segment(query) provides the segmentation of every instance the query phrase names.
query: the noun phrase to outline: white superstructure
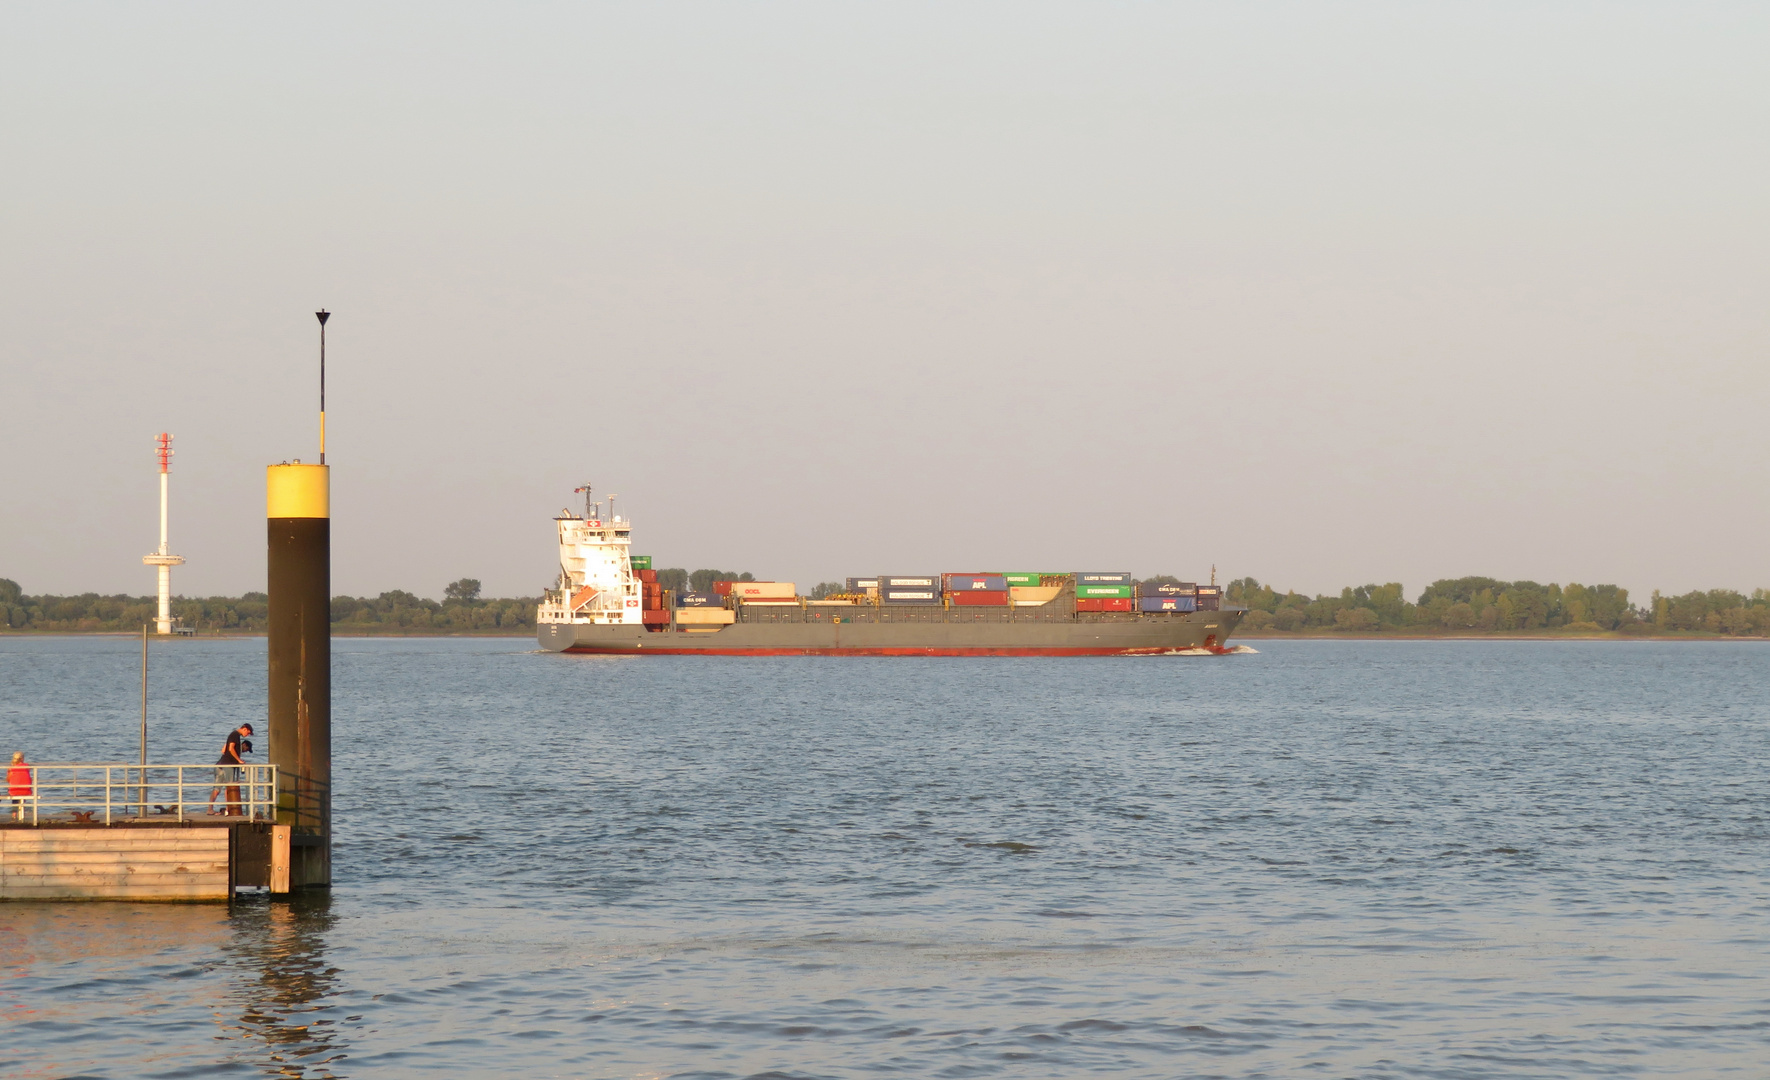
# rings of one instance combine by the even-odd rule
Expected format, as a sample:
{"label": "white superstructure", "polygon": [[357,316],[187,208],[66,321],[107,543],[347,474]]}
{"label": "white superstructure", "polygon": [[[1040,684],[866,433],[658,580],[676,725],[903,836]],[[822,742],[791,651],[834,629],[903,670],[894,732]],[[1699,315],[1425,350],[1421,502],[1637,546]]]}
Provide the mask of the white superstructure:
{"label": "white superstructure", "polygon": [[639,624],[643,622],[641,582],[633,571],[630,559],[630,523],[612,512],[613,496],[610,500],[610,517],[603,518],[601,504],[590,504],[588,485],[577,490],[586,494],[585,512],[581,517],[567,510],[555,519],[558,531],[560,574],[557,587],[544,593],[536,615],[538,623]]}
{"label": "white superstructure", "polygon": [[156,552],[143,557],[144,564],[156,566],[158,570],[158,605],[155,632],[162,635],[172,635],[174,622],[170,608],[170,568],[184,563],[184,558],[170,553],[168,538],[168,490],[169,460],[174,452],[171,448],[172,435],[162,432],[158,437],[156,451],[160,467],[160,542]]}

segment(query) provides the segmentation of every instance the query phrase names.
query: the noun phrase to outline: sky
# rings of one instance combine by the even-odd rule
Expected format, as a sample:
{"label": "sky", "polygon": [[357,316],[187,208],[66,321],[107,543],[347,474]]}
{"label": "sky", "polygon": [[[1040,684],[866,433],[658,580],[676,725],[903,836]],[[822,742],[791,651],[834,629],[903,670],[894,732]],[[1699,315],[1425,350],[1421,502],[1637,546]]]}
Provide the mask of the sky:
{"label": "sky", "polygon": [[1474,574],[1669,590],[1769,587],[1770,448],[1770,6],[1696,3],[831,3],[427,4],[13,4],[0,11],[0,424],[7,452],[0,572],[32,593],[151,593],[157,523],[154,435],[173,432],[174,591],[211,596],[264,588],[264,465],[317,458],[317,308],[328,307],[328,462],[333,468],[333,591],[437,596],[456,577],[480,578],[488,595],[536,595],[558,573],[553,518],[584,482],[612,494],[655,565],[731,569],[806,583],[855,575],[984,570],[1091,570],[1255,578],[1305,592]]}

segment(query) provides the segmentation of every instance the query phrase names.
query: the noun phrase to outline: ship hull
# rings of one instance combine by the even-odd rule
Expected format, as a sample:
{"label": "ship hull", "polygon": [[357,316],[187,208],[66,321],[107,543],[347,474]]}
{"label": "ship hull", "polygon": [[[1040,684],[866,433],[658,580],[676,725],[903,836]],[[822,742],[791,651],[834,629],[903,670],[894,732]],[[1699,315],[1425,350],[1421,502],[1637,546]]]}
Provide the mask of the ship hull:
{"label": "ship hull", "polygon": [[717,655],[926,656],[1096,656],[1226,652],[1227,640],[1241,619],[1241,611],[1206,612],[1063,619],[977,621],[973,619],[927,617],[908,623],[815,620],[736,623],[714,631],[649,631],[639,625],[542,623],[536,630],[540,646],[554,652],[636,655]]}

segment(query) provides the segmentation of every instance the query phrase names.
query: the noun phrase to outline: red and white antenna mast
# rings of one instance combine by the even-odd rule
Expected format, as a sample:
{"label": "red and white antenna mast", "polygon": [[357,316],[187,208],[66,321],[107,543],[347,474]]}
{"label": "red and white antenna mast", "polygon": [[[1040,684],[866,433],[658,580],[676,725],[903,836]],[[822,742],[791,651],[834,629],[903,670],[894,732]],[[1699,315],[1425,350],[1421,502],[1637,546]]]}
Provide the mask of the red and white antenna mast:
{"label": "red and white antenna mast", "polygon": [[160,468],[160,542],[156,552],[143,557],[144,564],[156,566],[158,570],[158,607],[156,621],[156,632],[161,635],[171,635],[174,621],[170,609],[170,567],[184,563],[184,558],[170,554],[168,536],[168,480],[170,459],[175,452],[171,447],[173,435],[161,432],[156,441],[156,454]]}

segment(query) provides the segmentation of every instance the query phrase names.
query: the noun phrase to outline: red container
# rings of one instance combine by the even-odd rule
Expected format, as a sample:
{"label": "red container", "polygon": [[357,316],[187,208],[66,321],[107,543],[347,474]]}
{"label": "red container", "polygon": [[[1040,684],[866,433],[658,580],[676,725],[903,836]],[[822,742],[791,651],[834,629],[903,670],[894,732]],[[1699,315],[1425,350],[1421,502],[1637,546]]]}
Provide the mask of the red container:
{"label": "red container", "polygon": [[975,591],[957,591],[947,594],[953,606],[1008,606],[1010,602],[1008,591],[993,591],[977,590]]}
{"label": "red container", "polygon": [[1133,599],[1127,598],[1076,599],[1076,608],[1077,612],[1132,612]]}
{"label": "red container", "polygon": [[643,610],[642,615],[642,623],[648,625],[661,625],[668,624],[671,620],[671,612],[664,610]]}
{"label": "red container", "polygon": [[655,584],[657,581],[657,571],[650,569],[640,569],[634,571],[639,580],[648,584]]}
{"label": "red container", "polygon": [[730,596],[734,582],[727,580],[721,580],[712,583],[714,593],[721,596]]}

